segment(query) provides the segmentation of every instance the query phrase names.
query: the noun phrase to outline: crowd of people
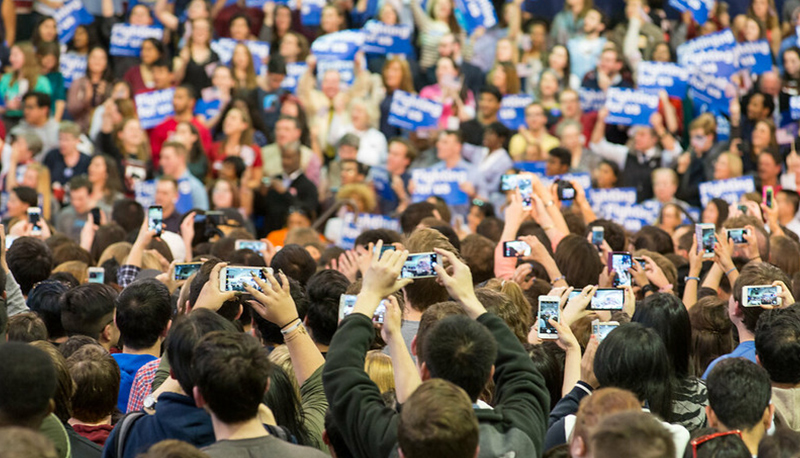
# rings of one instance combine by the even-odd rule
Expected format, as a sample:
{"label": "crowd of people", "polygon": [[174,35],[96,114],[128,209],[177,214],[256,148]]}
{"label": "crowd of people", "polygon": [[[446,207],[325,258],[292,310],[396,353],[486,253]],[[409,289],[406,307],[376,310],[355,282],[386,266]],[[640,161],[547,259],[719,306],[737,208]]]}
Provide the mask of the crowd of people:
{"label": "crowd of people", "polygon": [[[526,0],[332,0],[256,1],[156,0],[1,0],[0,157],[0,458],[389,457],[680,457],[783,458],[800,454],[800,258],[800,157],[796,151],[800,81],[800,2],[793,0],[670,1],[565,0],[563,4]],[[677,97],[672,87],[657,90],[658,106],[644,125],[621,125],[613,106],[594,103],[619,88],[639,92],[642,66],[672,62],[692,80],[709,69],[684,65],[681,45],[730,32],[739,45],[766,43],[771,68],[757,70],[739,62],[725,80],[724,105],[701,103],[695,86]],[[403,54],[363,48],[334,63],[322,49],[377,30],[409,45]],[[419,97],[442,109],[430,126],[402,128],[400,102]],[[597,190],[633,192],[626,210],[654,212],[637,226],[595,200]],[[119,51],[123,27],[128,37],[140,35],[133,53]],[[709,195],[700,185],[714,181],[722,191]],[[507,104],[530,96],[518,113]],[[478,9],[486,26],[473,23]]]}

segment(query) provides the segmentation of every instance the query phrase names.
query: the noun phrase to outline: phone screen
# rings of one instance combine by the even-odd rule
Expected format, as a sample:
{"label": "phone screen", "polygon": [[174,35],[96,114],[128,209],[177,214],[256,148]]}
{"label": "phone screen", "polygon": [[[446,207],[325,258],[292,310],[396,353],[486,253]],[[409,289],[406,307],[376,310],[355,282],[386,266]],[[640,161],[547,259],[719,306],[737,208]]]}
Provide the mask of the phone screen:
{"label": "phone screen", "polygon": [[772,208],[773,206],[774,191],[772,186],[768,186],[764,188],[764,202],[766,206]]}
{"label": "phone screen", "polygon": [[610,289],[604,288],[596,290],[596,292],[591,301],[590,309],[595,310],[622,310],[624,302],[624,291],[621,289]]}
{"label": "phone screen", "polygon": [[[350,314],[351,314],[356,304],[357,299],[357,295],[343,295],[340,297],[339,312],[339,320],[343,319]],[[373,316],[373,322],[376,323],[383,324],[385,316],[387,300],[383,299],[377,308]]]}
{"label": "phone screen", "polygon": [[727,233],[730,240],[735,244],[746,244],[745,235],[747,233],[747,229],[740,228],[738,229],[728,229]]}
{"label": "phone screen", "polygon": [[559,302],[552,300],[539,298],[538,329],[538,334],[541,336],[554,336],[558,334],[556,328],[551,325],[548,320],[552,319],[555,321],[559,321]]}
{"label": "phone screen", "polygon": [[439,263],[438,258],[438,254],[432,252],[428,253],[417,253],[409,255],[401,271],[401,278],[423,278],[434,277],[437,275],[433,267]]}
{"label": "phone screen", "polygon": [[531,252],[531,248],[526,242],[517,240],[518,241],[507,241],[503,243],[504,257],[516,257],[529,256]]}
{"label": "phone screen", "polygon": [[32,233],[41,233],[41,214],[39,208],[33,208],[28,211],[28,217],[29,223],[33,226]]}
{"label": "phone screen", "polygon": [[574,187],[570,186],[564,186],[559,188],[560,194],[559,198],[562,200],[573,200],[575,197],[575,191]]}
{"label": "phone screen", "polygon": [[254,251],[258,253],[266,249],[266,244],[263,242],[255,240],[238,240],[236,243],[236,250],[243,249],[248,249]]}
{"label": "phone screen", "polygon": [[174,280],[187,280],[189,277],[200,269],[203,263],[198,262],[196,263],[183,263],[175,265],[174,274]]}
{"label": "phone screen", "polygon": [[600,227],[597,227],[592,229],[592,244],[600,246],[603,243],[604,239],[604,228]]}
{"label": "phone screen", "polygon": [[91,214],[95,225],[100,225],[101,223],[101,213],[100,208],[96,207],[91,209]]}
{"label": "phone screen", "polygon": [[90,268],[88,272],[88,283],[104,283],[104,272],[103,268],[95,270]]}
{"label": "phone screen", "polygon": [[162,231],[163,217],[163,212],[162,207],[158,206],[150,206],[148,212],[148,230],[152,230],[156,231],[156,236],[160,236]]}
{"label": "phone screen", "polygon": [[744,307],[759,307],[763,305],[770,305],[775,306],[780,305],[780,300],[779,291],[777,286],[753,286],[749,287],[746,287],[745,296],[746,294]]}
{"label": "phone screen", "polygon": [[246,292],[244,285],[249,284],[259,291],[261,290],[254,280],[253,278],[253,274],[257,275],[263,282],[268,282],[266,276],[260,267],[229,267],[224,270],[225,276],[224,291],[235,291]]}
{"label": "phone screen", "polygon": [[523,208],[532,208],[532,184],[530,178],[520,178],[517,182],[520,193],[522,200]]}
{"label": "phone screen", "polygon": [[501,191],[511,191],[517,188],[517,181],[518,175],[514,174],[506,174],[501,176]]}
{"label": "phone screen", "polygon": [[613,283],[615,287],[622,286],[631,286],[631,276],[628,270],[632,267],[632,257],[630,253],[612,253],[611,258],[611,264],[615,274],[614,282]]}
{"label": "phone screen", "polygon": [[714,246],[716,241],[715,236],[715,229],[713,225],[707,227],[701,227],[702,252],[707,255],[713,255],[714,251]]}
{"label": "phone screen", "polygon": [[602,342],[608,335],[608,334],[619,326],[617,323],[599,322],[592,322],[592,334],[596,336],[598,342]]}

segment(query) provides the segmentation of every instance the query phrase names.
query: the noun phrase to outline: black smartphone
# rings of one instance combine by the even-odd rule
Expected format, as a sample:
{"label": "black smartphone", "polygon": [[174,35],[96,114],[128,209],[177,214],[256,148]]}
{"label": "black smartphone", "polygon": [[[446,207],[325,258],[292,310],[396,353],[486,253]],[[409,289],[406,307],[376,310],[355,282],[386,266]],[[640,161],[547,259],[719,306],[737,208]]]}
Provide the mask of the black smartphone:
{"label": "black smartphone", "polygon": [[91,213],[94,224],[99,226],[101,223],[101,212],[100,208],[96,207],[91,209]]}

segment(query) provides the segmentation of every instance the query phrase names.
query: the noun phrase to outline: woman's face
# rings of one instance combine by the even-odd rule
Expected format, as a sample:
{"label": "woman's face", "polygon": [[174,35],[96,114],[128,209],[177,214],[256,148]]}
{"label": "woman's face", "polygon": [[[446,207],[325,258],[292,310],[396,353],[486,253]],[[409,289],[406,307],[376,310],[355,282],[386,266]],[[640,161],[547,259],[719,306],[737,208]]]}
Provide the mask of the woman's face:
{"label": "woman's face", "polygon": [[763,20],[767,18],[769,10],[769,5],[768,0],[752,0],[752,6],[753,12],[755,16]]}
{"label": "woman's face", "polygon": [[701,216],[702,220],[702,223],[707,224],[716,224],[719,216],[719,212],[715,203],[710,203],[703,211]]}
{"label": "woman's face", "polygon": [[87,66],[90,72],[94,74],[101,74],[105,71],[107,67],[108,59],[106,53],[103,49],[99,48],[94,48],[90,53],[87,59]]}
{"label": "woman's face", "polygon": [[212,77],[212,85],[217,88],[221,91],[230,91],[235,85],[231,73],[230,69],[228,67],[218,66],[215,70]]}
{"label": "woman's face", "polygon": [[227,135],[237,134],[241,134],[247,127],[242,114],[238,109],[231,109],[227,114],[223,123],[223,132]]}
{"label": "woman's face", "polygon": [[548,58],[548,64],[550,68],[558,71],[562,71],[566,68],[567,60],[567,53],[566,49],[562,46],[554,46]]}
{"label": "woman's face", "polygon": [[497,66],[492,75],[492,84],[496,87],[501,89],[502,92],[505,89],[507,76],[504,67],[500,66]]}
{"label": "woman's face", "polygon": [[551,73],[547,72],[542,74],[540,81],[540,91],[542,96],[549,97],[554,97],[558,92],[558,81],[556,77]]}
{"label": "woman's face", "polygon": [[281,40],[279,48],[279,54],[286,59],[291,59],[292,61],[296,61],[300,52],[299,40],[296,35],[290,34],[286,34]]}
{"label": "woman's face", "polygon": [[661,227],[668,232],[672,232],[675,228],[681,224],[680,214],[674,206],[670,205],[663,210],[662,213]]}
{"label": "woman's face", "polygon": [[22,202],[18,197],[15,192],[12,191],[9,196],[7,204],[7,213],[9,218],[21,217],[25,215],[29,206],[28,204]]}
{"label": "woman's face", "polygon": [[282,104],[280,109],[281,115],[285,115],[295,117],[295,118],[299,117],[299,109],[300,111],[299,105],[293,102],[288,102]]}
{"label": "woman's face", "polygon": [[135,119],[129,119],[124,125],[124,126],[120,132],[120,138],[126,143],[132,145],[140,145],[144,140],[144,132],[141,128],[139,121]]}
{"label": "woman's face", "polygon": [[230,35],[232,39],[237,40],[247,40],[250,35],[250,30],[246,19],[240,17],[232,21],[230,27]]}
{"label": "woman's face", "polygon": [[484,216],[479,207],[472,205],[466,218],[467,220],[467,224],[471,232],[476,234],[478,225],[484,220]]}
{"label": "woman's face", "polygon": [[192,39],[193,43],[198,44],[207,44],[211,39],[211,31],[209,22],[205,20],[197,20],[192,23]]}
{"label": "woman's face", "polygon": [[197,139],[197,137],[187,123],[183,122],[177,125],[175,133],[173,137],[175,140],[182,143],[189,151]]}
{"label": "woman's face", "polygon": [[11,50],[9,58],[10,63],[13,70],[20,70],[24,65],[25,61],[25,57],[23,51],[18,47],[14,46]]}
{"label": "woman's face", "polygon": [[39,35],[43,42],[51,42],[57,40],[57,28],[56,23],[54,19],[47,19],[42,22],[39,26]]}
{"label": "woman's face", "polygon": [[728,157],[722,154],[715,163],[714,170],[714,180],[720,180],[727,179],[731,178],[732,173],[731,173],[729,161]]}
{"label": "woman's face", "polygon": [[454,79],[458,77],[458,73],[454,66],[452,60],[444,58],[439,60],[436,65],[436,74],[437,80],[440,84],[444,81],[450,79]]}
{"label": "woman's face", "polygon": [[768,146],[770,144],[771,134],[771,130],[768,125],[762,122],[756,123],[756,125],[752,133],[752,142],[754,146],[761,148]]}
{"label": "woman's face", "polygon": [[88,172],[88,177],[89,181],[93,183],[104,182],[107,178],[107,169],[105,161],[101,156],[96,156],[91,160]]}
{"label": "woman's face", "polygon": [[89,36],[87,31],[84,26],[79,26],[76,30],[73,39],[73,44],[75,48],[81,50],[87,48],[89,44]]}
{"label": "woman's face", "polygon": [[275,16],[274,20],[277,30],[281,32],[287,32],[291,27],[292,18],[291,15],[291,10],[287,8],[276,8],[275,12]]}
{"label": "woman's face", "polygon": [[707,135],[703,128],[699,128],[690,130],[690,144],[693,149],[698,153],[702,154],[709,150],[713,144],[713,135]]}
{"label": "woman's face", "polygon": [[793,51],[789,52],[784,52],[784,65],[785,71],[787,76],[791,77],[796,78],[800,75],[800,55],[796,52]]}
{"label": "woman's face", "polygon": [[662,43],[657,45],[653,52],[653,60],[659,62],[670,62],[670,54],[669,45]]}
{"label": "woman's face", "polygon": [[386,67],[385,74],[385,80],[387,88],[391,90],[398,89],[402,83],[403,73],[401,65],[399,62],[392,62]]}
{"label": "woman's face", "polygon": [[745,23],[744,32],[744,37],[745,41],[751,42],[759,40],[760,36],[760,29],[758,24],[754,18],[748,18]]}
{"label": "woman's face", "polygon": [[613,170],[608,164],[601,164],[597,170],[597,174],[596,175],[598,187],[602,189],[606,189],[611,188],[615,186],[617,180]]}
{"label": "woman's face", "polygon": [[128,85],[122,82],[116,83],[113,88],[112,95],[113,99],[130,99],[131,97],[130,89]]}
{"label": "woman's face", "polygon": [[513,62],[513,46],[509,40],[505,39],[502,39],[498,41],[496,48],[496,60],[499,62]]}
{"label": "woman's face", "polygon": [[209,14],[208,10],[203,0],[193,0],[189,5],[187,12],[188,18],[192,20],[200,18],[208,18]]}
{"label": "woman's face", "polygon": [[385,24],[390,25],[398,25],[398,17],[397,13],[393,7],[389,5],[385,4],[380,13],[380,21]]}
{"label": "woman's face", "polygon": [[46,74],[56,70],[55,68],[56,64],[56,56],[51,54],[47,54],[49,55],[39,56],[39,60],[41,68],[41,74]]}
{"label": "woman's face", "polygon": [[217,209],[226,208],[232,208],[233,206],[234,196],[230,186],[226,181],[218,181],[214,186],[212,192],[212,199],[213,207]]}
{"label": "woman's face", "polygon": [[152,19],[148,7],[144,5],[135,5],[131,11],[129,21],[130,25],[137,25],[148,26],[152,24]]}
{"label": "woman's face", "polygon": [[38,182],[39,172],[35,169],[31,167],[28,167],[25,172],[22,180],[20,184],[23,186],[29,187],[34,189],[38,189]]}
{"label": "woman's face", "polygon": [[438,0],[434,6],[433,10],[435,19],[445,22],[449,21],[449,18],[452,13],[452,5],[450,0]]}
{"label": "woman's face", "polygon": [[328,7],[323,8],[320,21],[320,27],[324,33],[331,33],[339,31],[342,23],[342,19],[335,8],[331,6],[326,6]]}
{"label": "woman's face", "polygon": [[157,61],[160,57],[160,53],[156,47],[151,41],[145,41],[142,43],[140,56],[142,61],[145,65],[150,65]]}
{"label": "woman's face", "polygon": [[235,49],[232,57],[232,61],[234,68],[240,70],[244,70],[248,67],[250,59],[249,53],[247,49],[244,45],[237,45]]}

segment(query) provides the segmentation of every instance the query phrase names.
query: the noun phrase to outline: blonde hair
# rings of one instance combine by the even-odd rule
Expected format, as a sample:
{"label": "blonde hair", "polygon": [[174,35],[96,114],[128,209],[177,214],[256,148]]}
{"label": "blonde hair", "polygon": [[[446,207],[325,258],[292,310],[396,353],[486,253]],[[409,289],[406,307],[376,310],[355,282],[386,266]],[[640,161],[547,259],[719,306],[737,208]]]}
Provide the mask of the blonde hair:
{"label": "blonde hair", "polygon": [[142,255],[142,264],[141,269],[151,269],[161,271],[162,269],[161,263],[157,255],[150,251],[145,251]]}
{"label": "blonde hair", "polygon": [[34,46],[31,42],[23,42],[15,43],[12,47],[16,47],[23,53],[24,61],[22,68],[17,72],[12,72],[11,80],[9,84],[11,86],[19,80],[24,79],[28,81],[29,85],[29,91],[34,91],[37,85],[38,79],[40,76],[40,69]]}
{"label": "blonde hair", "polygon": [[372,213],[375,209],[377,205],[377,200],[374,192],[365,184],[349,184],[341,187],[336,196],[336,200],[342,200],[351,198],[357,201],[360,200],[364,205],[363,212],[368,213]]}
{"label": "blonde hair", "polygon": [[[248,48],[244,44],[238,43],[233,50],[235,55],[236,50],[241,48],[246,51],[248,58],[248,63],[246,69],[245,85],[243,87],[233,71],[237,89],[238,88],[244,88],[249,90],[256,89],[258,86],[253,57]],[[233,61],[233,57],[231,60],[231,68],[235,70]]]}
{"label": "blonde hair", "polygon": [[364,370],[370,378],[377,386],[382,394],[395,389],[394,377],[391,357],[384,354],[379,350],[372,350],[366,353]]}
{"label": "blonde hair", "polygon": [[380,113],[379,115],[377,107],[375,104],[369,103],[364,99],[360,98],[355,98],[350,101],[348,108],[348,113],[351,113],[353,108],[359,106],[363,108],[367,114],[368,122],[369,127],[375,128],[379,119]]}
{"label": "blonde hair", "polygon": [[28,169],[35,170],[37,173],[37,179],[36,190],[38,195],[41,196],[41,205],[42,215],[46,221],[51,219],[52,200],[52,188],[51,177],[49,168],[38,162],[33,162],[28,165]]}
{"label": "blonde hair", "polygon": [[739,156],[728,151],[724,151],[726,152],[721,153],[717,160],[724,156],[728,159],[728,166],[730,170],[731,174],[731,178],[741,177],[743,173],[743,164],[741,159]]}
{"label": "blonde hair", "polygon": [[282,368],[285,372],[294,387],[298,399],[302,399],[300,392],[300,388],[297,382],[294,369],[291,360],[288,348],[285,344],[283,344],[276,347],[270,352],[269,357],[270,362]]}
{"label": "blonde hair", "polygon": [[114,258],[118,264],[122,265],[132,249],[132,244],[128,242],[118,242],[110,245],[103,251],[96,265],[101,266],[108,260]]}
{"label": "blonde hair", "polygon": [[88,265],[81,261],[68,261],[58,265],[52,272],[53,273],[65,272],[73,275],[77,279],[79,284],[84,284],[88,279]]}
{"label": "blonde hair", "polygon": [[[382,71],[382,78],[385,87],[386,85],[386,73],[389,66],[395,64],[400,65],[402,76],[400,86],[396,89],[411,93],[416,93],[413,84],[413,79],[409,64],[405,59],[395,56],[387,60],[384,65]],[[389,5],[387,3],[384,7]]]}
{"label": "blonde hair", "polygon": [[518,317],[529,329],[533,324],[532,310],[531,305],[520,286],[516,283],[512,281],[501,280],[494,277],[486,283],[485,288],[505,294],[510,299],[512,303],[518,311]]}
{"label": "blonde hair", "polygon": [[673,169],[667,168],[661,167],[663,168],[658,168],[654,170],[651,174],[651,179],[654,183],[656,181],[656,177],[663,174],[669,175],[673,183],[677,186],[679,183],[678,175]]}
{"label": "blonde hair", "polygon": [[702,129],[706,135],[715,135],[717,126],[716,125],[716,121],[714,117],[711,113],[703,113],[695,119],[689,124],[689,131],[697,129]]}

